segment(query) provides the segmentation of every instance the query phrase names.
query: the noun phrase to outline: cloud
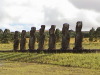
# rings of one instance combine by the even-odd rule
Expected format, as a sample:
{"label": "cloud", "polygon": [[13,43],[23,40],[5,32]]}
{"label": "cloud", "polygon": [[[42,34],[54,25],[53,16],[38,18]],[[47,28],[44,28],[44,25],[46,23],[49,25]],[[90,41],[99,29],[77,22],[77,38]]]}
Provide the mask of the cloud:
{"label": "cloud", "polygon": [[100,0],[69,0],[72,4],[76,6],[77,8],[84,9],[94,10],[100,12],[100,7],[99,9],[100,4]]}
{"label": "cloud", "polygon": [[[12,31],[18,30],[21,31],[23,29],[30,31],[28,30],[32,29],[30,28],[34,26],[38,29],[37,30],[41,27],[41,25],[45,24],[46,25],[46,29],[49,29],[51,25],[56,25],[56,29],[57,28],[63,29],[62,28],[63,23],[69,23],[70,25],[70,29],[75,29],[76,23],[78,21],[83,21],[83,30],[88,30],[92,28],[92,27],[96,27],[95,28],[99,26],[100,24],[99,20],[100,18],[99,12],[93,10],[98,10],[95,8],[90,7],[92,8],[90,9],[94,9],[92,10],[89,9],[91,8],[86,5],[85,7],[84,2],[86,1],[81,2],[77,0],[74,0],[77,2],[75,2],[71,0],[0,0],[0,28],[8,28]],[[93,0],[91,4],[90,2],[90,5],[92,5],[94,1]],[[91,0],[88,0],[88,5],[90,1]],[[78,4],[79,2],[80,6]],[[99,8],[97,9],[99,10]],[[80,9],[81,8],[83,9]]]}
{"label": "cloud", "polygon": [[98,16],[100,16],[100,14],[97,12],[91,10],[81,9],[76,8],[72,5],[70,3],[72,10],[73,8],[73,13],[71,9],[69,9],[65,11],[65,9],[63,10],[59,10],[59,8],[57,9],[58,8],[53,8],[45,7],[44,10],[44,18],[45,16],[44,21],[45,19],[44,23],[47,25],[50,24],[48,25],[54,24],[58,27],[56,28],[60,28],[61,29],[62,28],[62,24],[65,23],[69,23],[70,27],[70,29],[71,29],[75,30],[75,26],[77,21],[82,21],[83,23],[83,30],[90,30],[93,26],[95,28],[99,27],[99,23],[100,25],[99,21],[96,21],[100,19],[99,18]]}

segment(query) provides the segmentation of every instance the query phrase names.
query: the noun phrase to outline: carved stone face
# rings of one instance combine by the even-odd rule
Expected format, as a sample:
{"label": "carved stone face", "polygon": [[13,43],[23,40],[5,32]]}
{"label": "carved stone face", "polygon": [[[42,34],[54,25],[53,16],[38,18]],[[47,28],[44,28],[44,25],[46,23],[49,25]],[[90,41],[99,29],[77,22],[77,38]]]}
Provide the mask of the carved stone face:
{"label": "carved stone face", "polygon": [[34,36],[35,30],[36,32],[36,27],[31,27],[30,34],[31,37]]}
{"label": "carved stone face", "polygon": [[79,32],[81,31],[82,27],[82,21],[78,21],[76,27],[76,31]]}
{"label": "carved stone face", "polygon": [[55,29],[56,26],[55,25],[51,25],[51,29]]}
{"label": "carved stone face", "polygon": [[64,23],[63,25],[63,29],[64,28],[68,30],[69,28],[69,24],[68,23]]}
{"label": "carved stone face", "polygon": [[36,30],[36,27],[32,27],[32,29],[31,29],[34,34]]}
{"label": "carved stone face", "polygon": [[51,25],[51,27],[49,31],[50,34],[54,34],[55,30],[56,25],[55,27],[55,25]]}
{"label": "carved stone face", "polygon": [[41,36],[43,34],[45,29],[45,25],[41,25],[41,28],[39,33],[40,33]]}
{"label": "carved stone face", "polygon": [[41,25],[41,29],[45,29],[45,25]]}
{"label": "carved stone face", "polygon": [[63,25],[62,34],[65,35],[66,35],[67,31],[68,33],[69,28],[69,24],[68,23],[64,23]]}
{"label": "carved stone face", "polygon": [[17,39],[19,36],[18,37],[19,33],[18,31],[15,31],[14,39]]}
{"label": "carved stone face", "polygon": [[15,30],[15,34],[18,34],[20,32],[16,31]]}
{"label": "carved stone face", "polygon": [[25,36],[26,34],[26,30],[22,30],[22,36]]}
{"label": "carved stone face", "polygon": [[36,27],[31,27],[31,29],[34,33],[36,31]]}

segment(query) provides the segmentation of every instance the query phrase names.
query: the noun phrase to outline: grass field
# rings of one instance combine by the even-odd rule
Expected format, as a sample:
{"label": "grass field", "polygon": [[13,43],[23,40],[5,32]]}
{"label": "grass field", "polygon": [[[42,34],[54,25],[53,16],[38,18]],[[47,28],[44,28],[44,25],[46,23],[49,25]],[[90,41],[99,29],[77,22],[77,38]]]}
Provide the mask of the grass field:
{"label": "grass field", "polygon": [[[56,54],[52,53],[49,54],[45,53],[39,53],[41,54],[35,53],[29,53],[13,52],[4,52],[6,53],[0,52],[0,75],[85,75],[83,74],[88,75],[100,75],[100,53],[84,53],[80,54],[72,53],[54,53]],[[100,43],[98,42],[88,42],[88,38],[84,39],[83,43],[83,47],[89,49],[100,49]],[[0,44],[0,50],[12,50],[13,48],[13,43],[9,43],[11,44]],[[75,47],[74,46],[74,38],[71,38],[70,45],[71,48]],[[61,47],[61,43],[57,43],[57,48],[60,48]],[[45,48],[48,48],[48,44],[46,42],[45,44]],[[38,43],[36,43],[36,50],[38,46]],[[28,48],[28,42],[27,43],[27,50]],[[26,40],[28,41],[28,39]]]}
{"label": "grass field", "polygon": [[0,53],[0,60],[13,61],[24,62],[35,63],[33,62],[38,63],[47,64],[58,65],[72,67],[88,68],[95,69],[100,69],[100,54],[99,53],[95,53],[81,54],[66,53],[62,53],[58,54],[59,53],[55,54],[49,54],[45,53],[47,54],[43,53],[40,54],[36,53],[17,53],[14,52],[10,53]]}
{"label": "grass field", "polygon": [[32,75],[41,75],[39,74],[44,75],[85,75],[83,74],[88,75],[100,75],[100,54],[98,53],[79,54],[69,53],[52,54],[48,54],[40,53],[42,54],[34,53],[16,53],[18,52],[4,53],[0,52],[0,75],[27,75],[27,74]]}
{"label": "grass field", "polygon": [[0,67],[0,75],[100,75],[100,70],[87,69],[81,68],[66,67],[54,65],[44,64],[31,63],[17,62],[6,62],[1,66]]}

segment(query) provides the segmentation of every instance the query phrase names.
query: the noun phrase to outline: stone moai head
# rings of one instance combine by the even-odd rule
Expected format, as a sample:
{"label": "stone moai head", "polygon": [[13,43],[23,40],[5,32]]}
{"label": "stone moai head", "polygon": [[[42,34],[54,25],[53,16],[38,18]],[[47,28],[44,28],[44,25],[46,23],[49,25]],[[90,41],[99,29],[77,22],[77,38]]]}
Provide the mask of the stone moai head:
{"label": "stone moai head", "polygon": [[45,25],[41,25],[41,29],[45,29]]}
{"label": "stone moai head", "polygon": [[69,24],[68,23],[64,23],[63,26],[62,30],[62,34],[65,35],[65,34],[69,29]]}
{"label": "stone moai head", "polygon": [[36,27],[31,27],[31,31],[32,30],[36,31]]}
{"label": "stone moai head", "polygon": [[26,30],[22,30],[22,32],[21,37],[24,38],[26,34]]}
{"label": "stone moai head", "polygon": [[63,25],[63,29],[64,28],[68,30],[69,28],[69,24],[68,23],[64,23]]}
{"label": "stone moai head", "polygon": [[31,30],[34,34],[36,30],[36,27],[31,27]]}
{"label": "stone moai head", "polygon": [[56,26],[55,25],[51,25],[51,29],[55,29]]}
{"label": "stone moai head", "polygon": [[15,31],[14,39],[20,38],[19,37],[19,32],[17,31]]}
{"label": "stone moai head", "polygon": [[36,32],[36,27],[31,27],[30,34],[30,36],[34,36],[35,30]]}
{"label": "stone moai head", "polygon": [[45,27],[45,25],[41,25],[40,34],[40,35],[44,33]]}
{"label": "stone moai head", "polygon": [[49,30],[49,34],[54,34],[55,32],[55,28],[56,26],[55,25],[51,25],[51,28]]}
{"label": "stone moai head", "polygon": [[82,26],[82,21],[78,21],[76,27],[76,32],[81,32]]}

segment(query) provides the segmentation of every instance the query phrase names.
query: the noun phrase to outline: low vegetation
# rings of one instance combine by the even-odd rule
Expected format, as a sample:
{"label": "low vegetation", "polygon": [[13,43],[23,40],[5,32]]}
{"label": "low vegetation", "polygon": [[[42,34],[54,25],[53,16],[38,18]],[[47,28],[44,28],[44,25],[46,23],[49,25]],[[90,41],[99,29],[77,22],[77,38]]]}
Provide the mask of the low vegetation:
{"label": "low vegetation", "polygon": [[67,53],[63,53],[57,54],[59,53],[55,54],[49,54],[45,53],[47,54],[41,53],[42,54],[34,53],[17,53],[11,52],[13,53],[0,53],[0,60],[13,61],[22,62],[37,63],[47,64],[58,65],[70,67],[74,67],[87,68],[96,69],[100,69],[100,54],[98,53],[92,53],[84,54],[86,53],[80,54]]}
{"label": "low vegetation", "polygon": [[[47,54],[46,52],[46,54],[42,52],[38,54],[39,53],[28,53],[12,52],[0,52],[0,74],[3,75],[12,75],[10,74],[17,75],[41,75],[39,74],[44,75],[85,75],[83,74],[88,75],[100,75],[100,53],[84,53],[80,54],[72,53],[57,53],[53,54],[55,53]],[[89,42],[88,38],[84,38],[83,41],[83,48],[88,49],[100,49],[100,45],[99,41],[93,42]],[[10,44],[0,44],[0,50],[13,50],[13,43],[8,43]],[[74,38],[71,38],[70,43],[70,48],[72,49],[74,46]],[[57,49],[61,48],[61,42],[58,42],[56,46]],[[49,48],[48,47],[48,42],[45,42],[45,49]],[[27,40],[26,49],[28,49],[28,39],[29,41],[28,37]],[[36,42],[35,48],[37,49],[38,47],[38,43]]]}
{"label": "low vegetation", "polygon": [[100,70],[87,69],[83,68],[68,67],[59,66],[55,65],[44,64],[32,63],[18,62],[1,62],[2,65],[0,65],[0,75],[100,75]]}

